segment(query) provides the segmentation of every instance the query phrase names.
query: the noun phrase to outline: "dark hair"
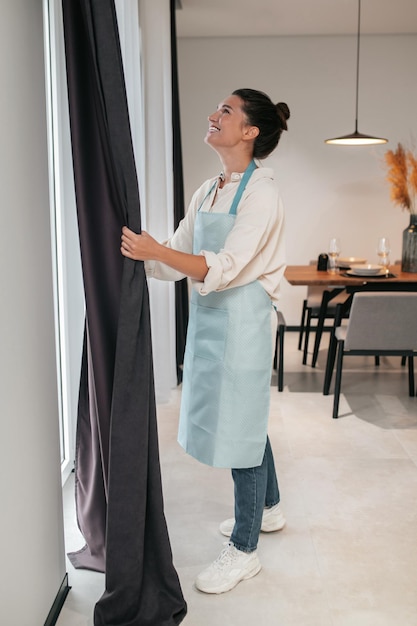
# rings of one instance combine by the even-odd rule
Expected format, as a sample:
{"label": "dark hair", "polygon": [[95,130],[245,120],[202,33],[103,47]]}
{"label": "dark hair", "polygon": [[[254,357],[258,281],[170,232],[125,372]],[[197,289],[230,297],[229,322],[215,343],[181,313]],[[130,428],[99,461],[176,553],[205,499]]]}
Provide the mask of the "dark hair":
{"label": "dark hair", "polygon": [[274,104],[266,94],[257,90],[245,88],[235,90],[232,95],[238,96],[243,102],[242,109],[246,116],[249,124],[259,128],[259,134],[254,143],[254,148],[253,157],[262,159],[267,157],[277,146],[283,130],[287,130],[287,125],[286,121],[290,116],[290,112],[286,103],[282,102]]}

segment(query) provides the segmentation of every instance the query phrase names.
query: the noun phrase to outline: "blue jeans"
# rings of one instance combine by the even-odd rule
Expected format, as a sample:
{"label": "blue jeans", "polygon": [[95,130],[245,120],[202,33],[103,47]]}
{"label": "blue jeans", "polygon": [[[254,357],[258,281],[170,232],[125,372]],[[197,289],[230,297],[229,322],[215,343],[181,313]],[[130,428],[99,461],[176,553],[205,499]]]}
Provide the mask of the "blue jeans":
{"label": "blue jeans", "polygon": [[274,506],[280,501],[280,497],[273,456],[269,439],[268,437],[262,464],[258,467],[239,469],[232,469],[232,475],[234,482],[235,510],[235,523],[230,540],[238,550],[250,553],[256,549],[261,528],[263,509]]}

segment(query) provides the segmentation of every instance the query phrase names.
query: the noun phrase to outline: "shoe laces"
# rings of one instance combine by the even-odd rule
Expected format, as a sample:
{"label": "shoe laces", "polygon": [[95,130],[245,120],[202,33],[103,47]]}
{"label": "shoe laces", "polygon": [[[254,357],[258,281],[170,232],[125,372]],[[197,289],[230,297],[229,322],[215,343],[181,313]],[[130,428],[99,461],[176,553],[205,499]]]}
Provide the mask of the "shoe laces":
{"label": "shoe laces", "polygon": [[238,555],[237,551],[232,542],[224,542],[225,547],[217,558],[213,563],[213,566],[217,569],[222,569],[231,565]]}

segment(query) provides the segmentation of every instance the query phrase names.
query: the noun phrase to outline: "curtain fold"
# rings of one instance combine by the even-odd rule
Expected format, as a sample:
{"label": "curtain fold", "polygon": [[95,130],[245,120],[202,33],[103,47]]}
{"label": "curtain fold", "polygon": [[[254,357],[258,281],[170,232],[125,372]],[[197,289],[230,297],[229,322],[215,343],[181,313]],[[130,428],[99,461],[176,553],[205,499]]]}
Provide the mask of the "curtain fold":
{"label": "curtain fold", "polygon": [[76,472],[76,494],[78,522],[87,545],[77,553],[69,555],[75,566],[106,571],[106,589],[95,606],[94,622],[96,626],[168,626],[181,623],[186,613],[186,606],[174,566],[164,512],[158,446],[150,324],[149,298],[143,264],[123,258],[120,252],[120,233],[124,223],[139,233],[141,226],[139,196],[133,152],[115,9],[113,0],[63,0],[64,29],[74,173],[86,304],[86,327],[82,369],[77,435]]}

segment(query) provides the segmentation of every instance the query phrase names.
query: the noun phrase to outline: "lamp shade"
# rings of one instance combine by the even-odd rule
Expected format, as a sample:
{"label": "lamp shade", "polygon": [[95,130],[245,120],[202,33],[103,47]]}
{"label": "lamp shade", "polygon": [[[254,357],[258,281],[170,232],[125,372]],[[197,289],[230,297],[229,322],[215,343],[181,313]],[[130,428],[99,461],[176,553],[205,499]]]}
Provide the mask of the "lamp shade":
{"label": "lamp shade", "polygon": [[326,144],[339,145],[347,145],[354,146],[378,144],[384,144],[388,142],[388,139],[376,137],[358,132],[358,110],[359,88],[359,70],[360,48],[360,28],[361,6],[361,0],[358,0],[358,19],[357,42],[357,56],[356,79],[356,108],[355,131],[351,134],[324,140]]}
{"label": "lamp shade", "polygon": [[389,139],[376,137],[370,135],[362,134],[356,130],[351,134],[350,134],[325,140],[325,143],[335,145],[344,145],[357,146],[362,145],[383,144],[387,143]]}

